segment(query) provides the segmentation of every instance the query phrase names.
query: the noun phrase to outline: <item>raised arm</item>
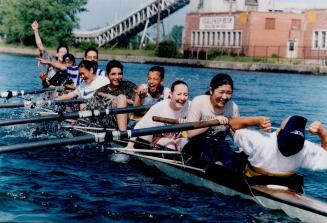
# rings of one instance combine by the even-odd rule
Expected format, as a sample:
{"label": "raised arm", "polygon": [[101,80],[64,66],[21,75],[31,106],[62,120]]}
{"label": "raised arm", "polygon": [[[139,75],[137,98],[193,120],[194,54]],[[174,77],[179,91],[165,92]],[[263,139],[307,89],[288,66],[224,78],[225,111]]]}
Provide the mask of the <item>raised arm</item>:
{"label": "raised arm", "polygon": [[326,151],[327,149],[327,133],[325,129],[324,128],[323,124],[319,121],[314,121],[307,130],[311,133],[315,134],[319,136],[321,140],[321,145]]}
{"label": "raised arm", "polygon": [[239,129],[244,128],[251,126],[259,126],[262,130],[267,131],[271,131],[271,124],[270,119],[269,117],[261,116],[247,117],[249,116],[242,116],[244,117],[233,118],[229,120],[229,124],[232,130],[235,131]]}
{"label": "raised arm", "polygon": [[37,47],[41,54],[42,53],[45,51],[45,48],[42,42],[39,32],[38,28],[39,28],[38,22],[36,21],[34,21],[31,26],[32,26],[32,28],[34,32],[35,40]]}
{"label": "raised arm", "polygon": [[66,70],[68,66],[68,65],[55,61],[45,60],[47,59],[38,58],[40,59],[38,59],[40,63],[46,65],[51,66],[57,69],[62,71],[66,71]]}

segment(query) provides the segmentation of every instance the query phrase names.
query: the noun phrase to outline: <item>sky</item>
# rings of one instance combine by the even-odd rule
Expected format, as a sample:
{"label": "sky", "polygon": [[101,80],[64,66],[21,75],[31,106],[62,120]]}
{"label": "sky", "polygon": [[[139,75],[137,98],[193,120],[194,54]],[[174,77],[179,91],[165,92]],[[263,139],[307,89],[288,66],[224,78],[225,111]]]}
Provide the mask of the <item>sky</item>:
{"label": "sky", "polygon": [[[80,21],[80,30],[88,30],[102,27],[112,25],[133,12],[144,7],[147,4],[155,0],[88,0],[86,7],[88,11],[84,12],[79,15]],[[175,25],[184,25],[185,18],[187,11],[188,6],[186,6],[173,14],[164,20],[164,29],[168,31]]]}
{"label": "sky", "polygon": [[[124,17],[141,8],[154,0],[88,0],[86,7],[88,11],[84,12],[79,15],[80,21],[80,30],[89,30],[111,25],[118,21]],[[173,14],[164,20],[164,29],[168,32],[175,25],[184,25],[185,17],[189,7],[186,6]],[[327,8],[327,0],[275,0],[275,4],[278,4],[278,2],[293,2],[304,3],[308,5],[308,8]]]}

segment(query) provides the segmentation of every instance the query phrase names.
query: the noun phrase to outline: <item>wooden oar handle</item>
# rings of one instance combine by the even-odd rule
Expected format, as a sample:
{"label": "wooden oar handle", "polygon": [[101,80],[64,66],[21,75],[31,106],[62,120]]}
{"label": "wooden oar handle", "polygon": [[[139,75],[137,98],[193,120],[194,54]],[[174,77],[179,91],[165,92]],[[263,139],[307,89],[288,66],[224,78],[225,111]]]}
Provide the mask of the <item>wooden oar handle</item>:
{"label": "wooden oar handle", "polygon": [[[219,120],[213,119],[211,120],[203,121],[191,122],[195,128],[207,127],[209,126],[220,125],[220,124]],[[172,124],[181,124],[178,119],[168,118],[156,116],[153,116],[152,119],[154,121],[165,123]]]}
{"label": "wooden oar handle", "polygon": [[179,120],[178,119],[168,118],[156,116],[153,116],[152,119],[153,121],[165,123],[172,124],[179,124]]}

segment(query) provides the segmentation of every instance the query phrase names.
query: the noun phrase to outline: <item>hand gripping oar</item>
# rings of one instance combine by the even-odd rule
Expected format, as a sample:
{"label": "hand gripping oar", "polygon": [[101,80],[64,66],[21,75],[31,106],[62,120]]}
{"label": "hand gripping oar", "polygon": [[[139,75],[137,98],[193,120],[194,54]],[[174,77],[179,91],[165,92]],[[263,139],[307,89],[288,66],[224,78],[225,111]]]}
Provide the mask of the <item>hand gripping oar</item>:
{"label": "hand gripping oar", "polygon": [[57,146],[61,146],[79,144],[90,143],[94,142],[99,143],[106,142],[110,142],[114,140],[119,140],[147,135],[151,135],[156,134],[170,132],[182,131],[195,129],[207,127],[219,125],[220,124],[218,120],[212,120],[208,121],[192,122],[180,124],[175,124],[166,126],[146,128],[140,129],[136,129],[124,131],[106,131],[106,132],[90,134],[82,136],[72,137],[74,138],[56,139],[42,141],[26,143],[6,146],[0,146],[0,153],[32,149],[43,148]]}
{"label": "hand gripping oar", "polygon": [[60,87],[50,88],[39,89],[25,90],[11,90],[0,92],[0,98],[8,98],[6,99],[13,97],[26,95],[33,94],[37,94],[47,92],[56,91],[60,91],[64,89],[65,88],[58,86]]}
{"label": "hand gripping oar", "polygon": [[72,100],[63,100],[59,101],[53,100],[47,100],[29,101],[25,101],[21,103],[14,103],[0,104],[0,109],[3,108],[19,108],[23,107],[30,108],[34,108],[38,106],[42,106],[47,105],[51,106],[52,105],[60,105],[79,104],[86,103],[90,100],[84,99],[76,99]]}
{"label": "hand gripping oar", "polygon": [[65,113],[60,112],[60,113],[52,115],[41,116],[29,118],[19,119],[14,119],[4,120],[0,121],[0,126],[5,126],[19,124],[35,123],[53,121],[62,121],[66,119],[87,118],[91,117],[95,117],[107,115],[121,114],[126,113],[130,113],[148,110],[150,106],[145,106],[131,107],[121,108],[111,109],[93,110],[89,110],[77,112]]}

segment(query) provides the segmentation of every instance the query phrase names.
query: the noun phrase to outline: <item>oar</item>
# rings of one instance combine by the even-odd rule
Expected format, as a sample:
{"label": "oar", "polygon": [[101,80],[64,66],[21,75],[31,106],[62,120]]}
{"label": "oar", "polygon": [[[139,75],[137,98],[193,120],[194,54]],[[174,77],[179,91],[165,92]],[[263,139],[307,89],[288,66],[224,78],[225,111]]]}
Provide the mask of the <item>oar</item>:
{"label": "oar", "polygon": [[153,116],[152,119],[153,121],[165,123],[172,124],[179,124],[179,120],[178,119],[168,118],[156,116]]}
{"label": "oar", "polygon": [[49,100],[31,101],[26,101],[19,103],[14,103],[0,104],[0,109],[3,108],[22,108],[20,107],[33,108],[39,106],[50,105],[62,105],[75,104],[79,104],[86,103],[89,101],[86,99],[75,99],[73,100],[63,100],[59,101],[53,100]]}
{"label": "oar", "polygon": [[94,142],[99,143],[106,142],[110,142],[114,140],[120,140],[129,138],[155,134],[170,132],[190,130],[195,129],[213,126],[219,125],[220,124],[218,120],[211,120],[209,121],[191,122],[187,123],[170,125],[166,126],[146,128],[140,129],[136,129],[124,131],[108,131],[100,133],[95,133],[71,138],[46,140],[44,141],[34,142],[4,146],[0,146],[0,153],[1,153],[31,149],[43,148],[55,146],[61,146],[79,144],[90,143]]}
{"label": "oar", "polygon": [[26,95],[31,94],[37,94],[47,92],[56,91],[60,91],[64,89],[63,87],[56,87],[54,88],[45,88],[41,89],[23,90],[11,90],[0,92],[0,98],[9,98],[13,97]]}
{"label": "oar", "polygon": [[17,119],[1,120],[0,122],[0,126],[5,126],[19,124],[35,123],[53,121],[62,121],[66,119],[86,118],[91,117],[95,117],[107,115],[121,114],[126,113],[130,113],[142,111],[147,110],[151,107],[147,105],[147,106],[130,107],[122,108],[111,109],[93,110],[89,110],[77,112],[65,113],[60,112],[57,114],[27,118],[21,119]]}

